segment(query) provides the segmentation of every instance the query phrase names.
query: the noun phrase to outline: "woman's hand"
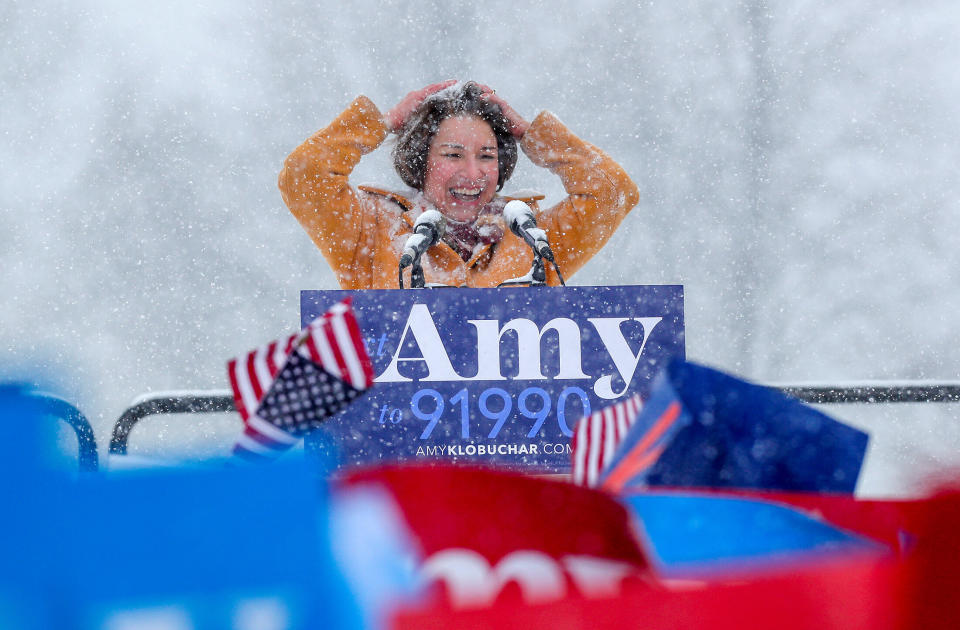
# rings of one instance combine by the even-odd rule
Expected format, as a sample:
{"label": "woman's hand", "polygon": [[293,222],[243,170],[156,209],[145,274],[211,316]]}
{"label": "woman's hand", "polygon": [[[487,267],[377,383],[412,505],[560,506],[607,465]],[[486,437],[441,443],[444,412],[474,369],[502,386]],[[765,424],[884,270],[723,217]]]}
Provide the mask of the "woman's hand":
{"label": "woman's hand", "polygon": [[410,92],[396,105],[384,114],[383,119],[390,132],[399,132],[410,115],[425,99],[431,95],[456,83],[458,80],[453,79],[429,85],[423,88]]}
{"label": "woman's hand", "polygon": [[488,86],[482,84],[478,84],[482,91],[482,97],[499,106],[504,115],[508,121],[512,135],[519,141],[526,132],[530,124],[513,109],[505,100],[498,96],[494,90]]}

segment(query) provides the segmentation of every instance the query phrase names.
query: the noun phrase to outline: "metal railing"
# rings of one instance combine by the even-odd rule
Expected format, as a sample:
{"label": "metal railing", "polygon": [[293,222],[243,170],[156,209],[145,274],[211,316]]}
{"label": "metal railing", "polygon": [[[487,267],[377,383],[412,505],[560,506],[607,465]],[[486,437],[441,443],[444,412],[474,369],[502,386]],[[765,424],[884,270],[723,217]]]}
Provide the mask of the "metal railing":
{"label": "metal railing", "polygon": [[[777,384],[769,386],[802,401],[813,404],[856,403],[960,403],[960,382],[919,383],[913,382],[889,383],[885,382],[849,385],[806,384],[800,385]],[[110,455],[127,455],[130,434],[134,426],[147,416],[165,414],[220,413],[236,411],[231,392],[217,390],[176,395],[166,394],[144,397],[124,412],[115,424],[111,438],[109,449]]]}
{"label": "metal railing", "polygon": [[42,412],[48,415],[61,419],[71,427],[75,432],[78,444],[78,467],[81,472],[93,472],[98,470],[99,464],[96,441],[91,424],[78,408],[61,398],[47,394],[34,394],[30,397],[40,403]]}
{"label": "metal railing", "polygon": [[187,394],[162,394],[150,397],[143,397],[123,413],[114,425],[109,447],[109,455],[126,455],[130,433],[135,425],[147,416],[164,414],[207,413],[219,413],[235,411],[235,405],[232,395],[229,391],[210,391]]}
{"label": "metal railing", "polygon": [[772,385],[777,389],[805,402],[817,404],[848,403],[943,403],[960,402],[960,382],[942,382],[940,383],[879,383],[842,386],[820,385]]}

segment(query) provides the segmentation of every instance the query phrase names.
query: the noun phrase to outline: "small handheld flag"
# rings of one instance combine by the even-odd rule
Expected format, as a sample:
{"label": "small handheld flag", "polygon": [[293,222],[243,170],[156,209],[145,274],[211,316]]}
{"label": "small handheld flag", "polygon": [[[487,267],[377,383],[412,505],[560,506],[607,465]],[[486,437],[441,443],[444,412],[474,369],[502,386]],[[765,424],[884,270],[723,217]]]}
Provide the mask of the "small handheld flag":
{"label": "small handheld flag", "polygon": [[253,460],[271,459],[278,456],[297,443],[299,439],[326,419],[338,413],[373,384],[373,368],[348,299],[338,303],[299,332],[284,339],[272,342],[228,362],[227,368],[236,407],[246,428],[233,449],[234,454]]}

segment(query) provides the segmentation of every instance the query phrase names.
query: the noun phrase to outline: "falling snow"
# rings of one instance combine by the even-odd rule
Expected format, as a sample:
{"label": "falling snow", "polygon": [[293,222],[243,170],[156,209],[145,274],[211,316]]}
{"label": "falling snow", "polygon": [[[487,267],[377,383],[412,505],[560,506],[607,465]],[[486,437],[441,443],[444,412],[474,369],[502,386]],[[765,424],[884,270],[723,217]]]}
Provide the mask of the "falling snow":
{"label": "falling snow", "polygon": [[[273,4],[239,1],[143,3],[106,2],[32,3],[16,0],[0,9],[2,44],[0,143],[0,277],[6,298],[0,328],[4,375],[45,373],[55,388],[87,412],[102,443],[119,414],[141,393],[171,389],[224,389],[226,359],[297,327],[299,289],[336,289],[333,273],[281,201],[275,181],[285,155],[362,93],[386,110],[410,90],[444,78],[475,79],[492,86],[528,119],[546,108],[622,164],[639,186],[642,200],[604,250],[571,280],[574,284],[684,284],[688,357],[755,380],[784,382],[880,379],[956,379],[960,373],[960,247],[956,246],[960,216],[960,62],[960,8],[946,0],[917,3],[832,2],[630,2],[518,3],[501,0],[459,7],[427,2]],[[898,470],[928,470],[957,458],[960,428],[951,406],[851,412],[857,423],[879,427],[885,473],[874,473],[871,492],[903,489]],[[549,203],[564,194],[555,178],[521,159],[510,187],[543,190]],[[353,179],[400,187],[385,147],[363,160]]]}

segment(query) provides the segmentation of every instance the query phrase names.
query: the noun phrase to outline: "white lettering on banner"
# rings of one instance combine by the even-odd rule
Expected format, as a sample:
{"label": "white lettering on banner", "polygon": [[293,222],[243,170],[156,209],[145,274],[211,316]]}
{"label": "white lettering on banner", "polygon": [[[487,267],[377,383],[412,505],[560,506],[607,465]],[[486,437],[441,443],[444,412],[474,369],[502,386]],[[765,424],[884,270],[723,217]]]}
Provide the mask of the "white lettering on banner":
{"label": "white lettering on banner", "polygon": [[580,592],[586,597],[595,598],[614,597],[620,594],[620,585],[623,579],[627,577],[636,570],[630,565],[591,556],[567,556],[562,559],[565,567],[573,579],[574,583]]}
{"label": "white lettering on banner", "polygon": [[585,597],[607,597],[619,594],[622,580],[636,571],[630,564],[591,556],[569,555],[556,559],[542,552],[531,550],[517,550],[506,555],[493,566],[480,554],[470,549],[455,548],[437,552],[425,561],[421,569],[422,574],[428,581],[441,580],[445,582],[453,606],[462,608],[487,606],[493,602],[507,583],[514,582],[518,584],[525,602],[532,604],[553,601],[567,596],[566,575]]}
{"label": "white lettering on banner", "polygon": [[[600,397],[606,399],[613,399],[622,396],[627,390],[635,372],[641,355],[653,330],[662,319],[661,317],[645,317],[641,318],[590,318],[586,319],[596,328],[606,349],[610,355],[624,383],[623,389],[618,393],[612,390],[612,375],[601,376],[594,385],[594,391]],[[644,331],[642,343],[636,355],[633,354],[621,330],[621,324],[629,319],[640,322]]]}
{"label": "white lettering on banner", "polygon": [[499,348],[502,337],[507,331],[514,331],[517,335],[519,366],[516,380],[545,380],[541,364],[541,344],[543,336],[548,330],[557,331],[559,339],[559,372],[555,379],[586,379],[590,377],[582,371],[581,348],[581,332],[579,326],[573,320],[566,318],[556,318],[546,323],[542,329],[529,319],[519,318],[510,321],[501,328],[498,320],[468,320],[477,330],[478,364],[477,375],[470,380],[505,380],[502,374]]}
{"label": "white lettering on banner", "polygon": [[[407,382],[413,379],[401,375],[398,370],[398,361],[422,361],[427,365],[428,374],[422,381],[460,381],[464,380],[453,368],[429,310],[425,304],[413,304],[409,316],[390,364],[384,372],[376,378],[374,382]],[[423,357],[399,357],[409,330],[420,349]]]}
{"label": "white lettering on banner", "polygon": [[[408,382],[414,380],[400,373],[400,362],[421,362],[426,366],[427,374],[421,381],[445,381],[450,382],[507,380],[502,374],[500,345],[503,335],[509,331],[516,332],[518,347],[518,373],[514,380],[545,380],[541,364],[541,344],[544,334],[551,329],[558,334],[559,373],[553,378],[560,380],[589,379],[582,366],[581,330],[576,322],[568,318],[554,318],[540,328],[531,320],[524,318],[514,318],[501,327],[498,320],[467,320],[477,331],[477,371],[474,377],[464,377],[455,371],[427,305],[413,304],[388,367],[376,378],[375,382]],[[616,399],[626,392],[635,374],[641,356],[653,330],[662,321],[663,317],[618,318],[586,318],[596,330],[604,347],[611,358],[623,382],[620,392],[613,389],[613,374],[601,375],[594,384],[594,390],[599,397],[606,399]],[[622,331],[622,324],[627,321],[638,321],[643,329],[643,337],[639,350],[634,354]],[[400,356],[409,336],[417,343],[421,356]]]}

